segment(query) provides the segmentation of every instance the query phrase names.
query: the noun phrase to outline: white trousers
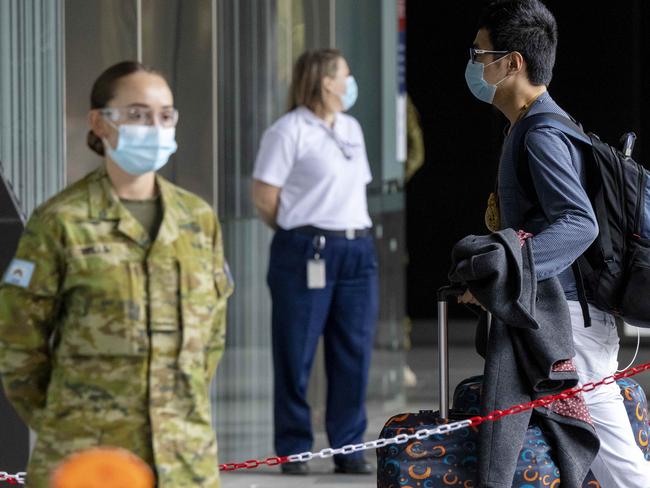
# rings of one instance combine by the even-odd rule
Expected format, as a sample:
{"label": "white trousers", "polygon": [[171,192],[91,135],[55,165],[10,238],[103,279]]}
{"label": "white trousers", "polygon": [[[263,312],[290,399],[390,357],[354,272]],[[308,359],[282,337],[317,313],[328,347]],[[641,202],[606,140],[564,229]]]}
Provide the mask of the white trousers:
{"label": "white trousers", "polygon": [[[634,435],[625,408],[619,387],[615,384],[603,385],[592,391],[584,394],[600,443],[600,450],[591,468],[603,488],[650,488],[650,462],[646,461],[642,452],[635,442]],[[569,301],[576,355],[574,359],[581,384],[596,381],[615,373],[618,365],[619,338],[614,318],[610,315],[590,306],[591,327],[585,328],[583,316],[579,301]]]}

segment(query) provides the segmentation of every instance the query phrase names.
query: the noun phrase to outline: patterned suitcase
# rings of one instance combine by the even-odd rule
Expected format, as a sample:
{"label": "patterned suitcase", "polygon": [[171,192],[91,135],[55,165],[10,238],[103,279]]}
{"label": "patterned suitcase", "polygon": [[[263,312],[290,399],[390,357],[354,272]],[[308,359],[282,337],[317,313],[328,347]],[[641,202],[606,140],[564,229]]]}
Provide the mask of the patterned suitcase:
{"label": "patterned suitcase", "polygon": [[617,381],[620,388],[628,415],[637,444],[643,452],[646,460],[650,461],[650,448],[649,444],[650,436],[650,423],[648,413],[648,406],[647,397],[642,387],[633,378],[624,378]]}
{"label": "patterned suitcase", "polygon": [[[387,488],[391,486],[430,488],[448,486],[468,488],[476,486],[478,432],[474,429],[459,431],[449,435],[437,436],[421,441],[413,441],[405,445],[384,447],[378,453],[378,488]],[[559,487],[560,473],[553,461],[552,448],[547,441],[541,428],[533,422],[527,433],[524,446],[521,452],[516,475],[519,482],[515,487]],[[637,443],[647,459],[650,460],[650,431],[646,396],[640,385],[632,378],[618,380]],[[481,375],[463,381],[456,389],[450,416],[451,421],[459,420],[478,414],[481,383]],[[437,412],[421,411],[416,414],[400,414],[389,419],[380,436],[389,437],[402,433],[412,433],[423,428],[428,428],[445,423]],[[591,473],[583,484],[583,488],[596,488],[600,486]]]}
{"label": "patterned suitcase", "polygon": [[[478,463],[478,429],[464,429],[451,433],[378,449],[378,488],[404,487],[431,488],[450,486],[469,488],[476,487]],[[447,301],[449,297],[458,295],[463,290],[446,287],[438,292],[439,356],[440,412],[426,411],[396,415],[389,419],[382,430],[380,438],[393,437],[401,433],[410,434],[424,428],[431,428],[449,421],[463,420],[479,413],[481,376],[469,378],[459,384],[454,394],[453,407],[449,412],[448,385],[447,325]],[[513,488],[556,488],[560,486],[560,473],[553,459],[553,444],[533,419],[526,434],[516,470]],[[650,458],[647,400],[641,386],[629,378],[619,382],[638,445],[644,451],[646,458]],[[598,482],[590,472],[583,484],[583,488],[599,488]]]}
{"label": "patterned suitcase", "polygon": [[[388,446],[378,450],[378,488],[434,488],[451,486],[469,488],[477,487],[478,451],[478,431],[474,429],[464,429],[447,434],[435,436],[422,440],[415,440],[405,444]],[[553,447],[539,426],[532,422],[528,429],[518,462],[513,487],[522,488],[558,488],[560,484],[560,473],[553,459]],[[422,411],[416,414],[411,413],[394,416],[386,423],[380,437],[391,437],[401,433],[411,434],[422,428],[430,428],[447,422],[438,412]],[[600,488],[599,484],[590,472],[582,488]],[[452,411],[449,417],[450,422],[469,417]]]}

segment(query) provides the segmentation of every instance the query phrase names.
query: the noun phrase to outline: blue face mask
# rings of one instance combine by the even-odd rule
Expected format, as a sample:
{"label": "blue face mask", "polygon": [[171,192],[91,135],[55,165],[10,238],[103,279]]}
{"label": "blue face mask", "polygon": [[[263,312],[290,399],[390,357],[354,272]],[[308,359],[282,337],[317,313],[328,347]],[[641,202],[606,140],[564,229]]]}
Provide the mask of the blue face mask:
{"label": "blue face mask", "polygon": [[174,127],[165,128],[158,126],[123,124],[118,127],[118,140],[117,147],[113,149],[108,141],[104,140],[104,145],[107,155],[122,169],[128,173],[135,176],[158,170],[168,162],[169,158],[177,149]]}
{"label": "blue face mask", "polygon": [[356,101],[358,97],[358,87],[356,81],[353,76],[348,76],[346,79],[346,89],[345,93],[341,97],[341,101],[343,106],[343,110],[346,111],[352,107]]}
{"label": "blue face mask", "polygon": [[484,71],[485,67],[497,62],[504,58],[503,57],[485,65],[482,63],[469,60],[465,72],[465,78],[469,89],[474,96],[480,100],[489,104],[493,103],[494,98],[498,85],[507,78],[507,76],[495,84],[489,84],[484,78]]}

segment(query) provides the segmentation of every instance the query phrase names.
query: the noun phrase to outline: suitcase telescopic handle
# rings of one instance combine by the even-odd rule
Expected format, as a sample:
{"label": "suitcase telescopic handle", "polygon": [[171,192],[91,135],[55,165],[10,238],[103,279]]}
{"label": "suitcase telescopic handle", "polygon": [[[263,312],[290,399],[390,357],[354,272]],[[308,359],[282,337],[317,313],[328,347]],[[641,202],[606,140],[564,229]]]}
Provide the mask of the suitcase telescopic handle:
{"label": "suitcase telescopic handle", "polygon": [[[440,288],[437,292],[438,316],[438,344],[439,352],[438,356],[439,376],[439,394],[440,402],[439,409],[441,418],[447,419],[449,415],[449,408],[450,404],[449,393],[449,367],[448,344],[448,302],[449,298],[461,296],[467,289],[465,286],[449,285]],[[492,317],[491,312],[486,312],[488,335],[491,329]]]}
{"label": "suitcase telescopic handle", "polygon": [[437,290],[438,335],[438,358],[439,380],[439,396],[440,402],[439,409],[441,418],[446,419],[449,415],[449,368],[448,345],[448,300],[452,297],[457,297],[465,293],[466,287],[458,286],[445,286]]}

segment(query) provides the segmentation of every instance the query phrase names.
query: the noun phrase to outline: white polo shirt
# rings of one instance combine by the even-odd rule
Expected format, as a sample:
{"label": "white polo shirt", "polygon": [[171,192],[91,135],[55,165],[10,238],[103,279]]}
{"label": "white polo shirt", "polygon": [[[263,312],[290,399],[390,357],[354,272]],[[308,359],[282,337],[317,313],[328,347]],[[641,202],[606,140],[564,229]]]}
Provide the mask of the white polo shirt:
{"label": "white polo shirt", "polygon": [[267,184],[281,188],[277,222],[282,229],[289,229],[309,225],[329,230],[364,229],[372,226],[367,207],[366,186],[372,179],[362,131],[357,119],[343,113],[337,113],[333,129],[306,107],[300,107],[281,117],[264,133],[255,164],[253,178]]}

